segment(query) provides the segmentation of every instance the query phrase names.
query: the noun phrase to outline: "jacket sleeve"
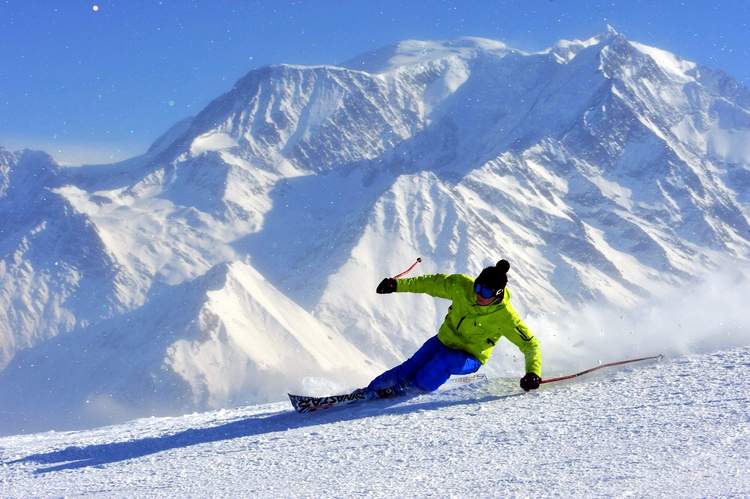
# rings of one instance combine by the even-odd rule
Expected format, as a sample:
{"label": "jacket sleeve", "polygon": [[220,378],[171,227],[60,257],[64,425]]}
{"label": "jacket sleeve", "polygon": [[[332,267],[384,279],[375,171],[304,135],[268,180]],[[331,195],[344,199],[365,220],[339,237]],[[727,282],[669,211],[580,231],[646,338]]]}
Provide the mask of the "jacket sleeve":
{"label": "jacket sleeve", "polygon": [[460,283],[460,279],[464,276],[456,275],[434,274],[432,275],[426,275],[414,278],[401,279],[397,280],[397,292],[425,293],[431,296],[453,300],[455,296],[461,292]]}
{"label": "jacket sleeve", "polygon": [[542,378],[541,365],[541,348],[539,340],[533,334],[527,326],[522,322],[518,322],[513,329],[505,335],[511,342],[519,348],[524,355],[525,359],[525,367],[526,373],[533,373]]}

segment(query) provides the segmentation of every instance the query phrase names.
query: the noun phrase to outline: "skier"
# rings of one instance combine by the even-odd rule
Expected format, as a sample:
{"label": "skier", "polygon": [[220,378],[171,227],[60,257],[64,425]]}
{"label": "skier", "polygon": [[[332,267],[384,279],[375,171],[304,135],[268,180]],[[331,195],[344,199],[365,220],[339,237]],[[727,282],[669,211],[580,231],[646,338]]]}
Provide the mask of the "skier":
{"label": "skier", "polygon": [[460,274],[447,275],[439,274],[404,279],[384,278],[375,291],[380,294],[398,292],[425,293],[435,297],[450,299],[452,303],[437,335],[431,338],[408,360],[376,377],[367,387],[368,391],[378,393],[380,397],[402,395],[411,390],[434,391],[452,375],[473,373],[486,363],[500,338],[504,336],[519,348],[525,357],[525,374],[520,380],[520,387],[526,391],[537,389],[541,381],[541,354],[539,341],[522,321],[510,303],[510,293],[506,286],[510,263],[503,259],[494,266],[485,268],[475,280]]}

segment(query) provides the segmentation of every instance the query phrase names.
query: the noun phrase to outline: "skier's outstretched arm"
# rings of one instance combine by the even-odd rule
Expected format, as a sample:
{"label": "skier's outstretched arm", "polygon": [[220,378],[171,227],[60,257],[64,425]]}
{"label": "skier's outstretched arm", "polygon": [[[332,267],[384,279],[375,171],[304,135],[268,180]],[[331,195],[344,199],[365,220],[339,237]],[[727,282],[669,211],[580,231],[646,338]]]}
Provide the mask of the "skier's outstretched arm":
{"label": "skier's outstretched arm", "polygon": [[462,278],[469,279],[459,275],[432,274],[434,275],[426,275],[414,278],[396,279],[388,278],[383,280],[378,287],[377,292],[382,293],[399,292],[424,293],[436,297],[448,299],[453,299],[454,294],[461,291],[459,280]]}

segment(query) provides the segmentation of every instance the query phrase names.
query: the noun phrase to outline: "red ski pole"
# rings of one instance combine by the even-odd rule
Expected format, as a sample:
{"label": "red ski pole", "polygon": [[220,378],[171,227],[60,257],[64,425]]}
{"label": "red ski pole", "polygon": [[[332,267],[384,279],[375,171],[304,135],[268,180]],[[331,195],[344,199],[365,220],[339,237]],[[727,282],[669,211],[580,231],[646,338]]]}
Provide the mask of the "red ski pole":
{"label": "red ski pole", "polygon": [[411,266],[402,272],[393,277],[393,279],[397,279],[408,273],[416,267],[422,260],[420,256]]}
{"label": "red ski pole", "polygon": [[542,379],[541,384],[560,381],[574,378],[600,369],[608,367],[649,360],[661,360],[664,356],[661,354],[658,355],[626,360],[608,363],[597,366],[577,373],[559,377]]}

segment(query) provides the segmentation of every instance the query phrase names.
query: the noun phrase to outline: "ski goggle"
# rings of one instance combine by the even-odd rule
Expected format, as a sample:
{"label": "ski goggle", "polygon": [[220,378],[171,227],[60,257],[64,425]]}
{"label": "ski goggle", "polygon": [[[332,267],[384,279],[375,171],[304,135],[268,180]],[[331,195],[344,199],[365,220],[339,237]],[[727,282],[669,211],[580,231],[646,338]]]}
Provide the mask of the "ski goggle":
{"label": "ski goggle", "polygon": [[475,293],[479,295],[484,299],[488,299],[496,296],[499,290],[495,290],[491,288],[485,286],[479,283],[474,283],[474,289]]}

